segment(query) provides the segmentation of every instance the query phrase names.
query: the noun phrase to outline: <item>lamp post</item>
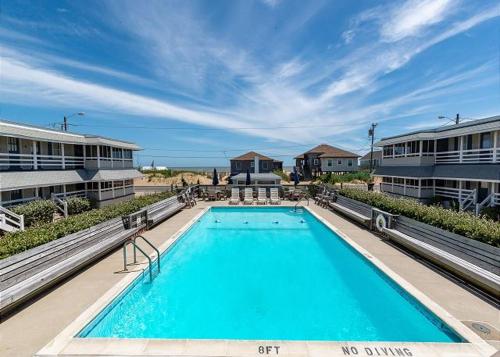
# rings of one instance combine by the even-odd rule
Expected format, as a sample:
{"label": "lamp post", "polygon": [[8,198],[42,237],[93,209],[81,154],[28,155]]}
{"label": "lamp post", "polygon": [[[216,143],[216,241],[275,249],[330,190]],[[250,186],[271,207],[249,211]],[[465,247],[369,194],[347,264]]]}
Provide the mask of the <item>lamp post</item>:
{"label": "lamp post", "polygon": [[455,118],[454,119],[444,116],[438,116],[438,119],[450,119],[448,120],[452,121],[454,120],[456,125],[459,124],[460,120],[460,116],[459,113],[457,113]]}
{"label": "lamp post", "polygon": [[77,112],[68,116],[64,116],[62,127],[63,132],[68,130],[68,119],[72,117],[77,115],[79,116],[83,116],[86,114],[83,112]]}

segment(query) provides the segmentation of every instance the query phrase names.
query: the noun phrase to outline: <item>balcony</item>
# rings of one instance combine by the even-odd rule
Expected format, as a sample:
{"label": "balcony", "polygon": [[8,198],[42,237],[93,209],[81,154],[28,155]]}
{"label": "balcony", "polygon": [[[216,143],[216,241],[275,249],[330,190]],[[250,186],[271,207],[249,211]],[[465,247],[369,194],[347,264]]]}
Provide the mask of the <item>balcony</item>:
{"label": "balcony", "polygon": [[382,192],[390,193],[417,198],[429,198],[433,196],[433,187],[421,187],[419,191],[419,186],[401,184],[381,183],[380,188]]}
{"label": "balcony", "polygon": [[438,152],[435,153],[435,160],[436,164],[445,164],[468,163],[496,163],[500,162],[500,148],[489,148],[485,149],[475,149],[461,150]]}
{"label": "balcony", "polygon": [[133,168],[133,158],[99,158],[94,157],[86,158],[82,156],[53,155],[0,153],[0,171],[44,170],[53,170],[76,169],[84,168],[91,169],[103,168],[104,169],[120,169]]}
{"label": "balcony", "polygon": [[84,168],[84,158],[76,156],[48,155],[18,154],[4,153],[0,153],[0,171],[17,170],[28,170],[49,169],[53,170],[62,169],[69,169]]}

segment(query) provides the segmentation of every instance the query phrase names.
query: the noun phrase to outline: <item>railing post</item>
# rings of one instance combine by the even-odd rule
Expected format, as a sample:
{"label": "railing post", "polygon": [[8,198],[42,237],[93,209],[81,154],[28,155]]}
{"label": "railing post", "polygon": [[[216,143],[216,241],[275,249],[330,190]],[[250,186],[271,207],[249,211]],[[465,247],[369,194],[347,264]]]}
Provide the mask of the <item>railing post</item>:
{"label": "railing post", "polygon": [[36,141],[33,140],[32,142],[33,160],[33,170],[37,170],[38,169],[37,156],[37,148]]}
{"label": "railing post", "polygon": [[459,196],[458,194],[459,202],[459,209],[462,210],[463,210],[462,193],[462,182],[460,179],[459,184]]}
{"label": "railing post", "polygon": [[497,158],[498,142],[498,131],[495,131],[493,134],[493,154],[492,161],[495,162],[497,161],[498,157]]}
{"label": "railing post", "polygon": [[98,144],[96,147],[97,151],[96,149],[97,157],[97,168],[99,169],[101,167],[100,156],[100,147]]}
{"label": "railing post", "polygon": [[463,161],[463,140],[464,136],[460,136],[459,145],[459,163],[462,163]]}
{"label": "railing post", "polygon": [[65,152],[64,147],[65,147],[64,143],[59,144],[61,145],[61,150],[62,166],[63,171],[66,167],[65,162]]}

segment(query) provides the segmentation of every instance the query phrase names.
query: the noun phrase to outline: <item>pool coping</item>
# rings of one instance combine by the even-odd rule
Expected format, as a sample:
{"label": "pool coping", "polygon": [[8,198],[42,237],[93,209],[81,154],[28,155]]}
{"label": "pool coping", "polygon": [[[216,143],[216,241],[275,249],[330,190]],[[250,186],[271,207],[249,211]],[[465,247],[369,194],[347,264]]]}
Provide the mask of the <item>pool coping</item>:
{"label": "pool coping", "polygon": [[[129,356],[265,356],[269,355],[322,356],[398,356],[439,356],[444,354],[448,356],[491,356],[496,350],[456,318],[435,302],[381,262],[326,219],[306,206],[301,206],[335,233],[355,250],[362,255],[404,290],[427,308],[468,342],[460,343],[397,342],[321,341],[242,340],[162,339],[89,338],[74,337],[86,326],[109,304],[134,282],[136,278],[144,273],[146,260],[141,261],[141,269],[129,273],[111,288],[64,329],[51,341],[34,355],[39,357],[54,356],[65,357],[74,356],[108,356],[112,355]],[[208,206],[167,239],[159,248],[162,255],[211,208],[224,206]],[[292,205],[281,205],[280,207],[295,207]],[[267,206],[252,206],[262,208]]]}

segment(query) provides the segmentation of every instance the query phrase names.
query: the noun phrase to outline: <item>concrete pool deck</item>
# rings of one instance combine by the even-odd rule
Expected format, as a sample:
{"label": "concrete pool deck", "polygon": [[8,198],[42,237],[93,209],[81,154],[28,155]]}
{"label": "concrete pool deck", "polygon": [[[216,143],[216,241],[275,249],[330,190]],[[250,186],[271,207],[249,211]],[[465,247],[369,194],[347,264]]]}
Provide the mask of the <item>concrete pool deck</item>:
{"label": "concrete pool deck", "polygon": [[[18,311],[0,324],[0,356],[30,356],[40,350],[123,278],[122,265],[122,252],[118,250],[53,289],[44,295]],[[368,231],[338,215],[311,203],[311,209],[345,234],[353,241],[434,301],[459,320],[469,325],[473,322],[479,322],[490,326],[491,334],[480,336],[492,339],[488,343],[498,349],[500,344],[498,333],[500,329],[500,314],[497,308],[450,280],[390,245]],[[265,353],[270,344],[242,340],[239,344],[248,345],[246,349],[236,349],[226,341],[189,341],[191,350],[186,351],[186,341],[169,341],[169,346],[165,346],[165,340],[152,341],[137,340],[132,347],[138,350],[147,347],[150,351],[169,347],[171,353],[177,353],[181,350],[195,354],[195,350],[212,355],[230,354],[235,355],[264,355],[276,353]],[[145,234],[154,244],[161,246],[173,235],[207,207],[213,205],[227,205],[227,202],[200,202],[196,207],[184,210]],[[338,355],[346,355],[342,348],[332,351],[326,343],[315,343],[274,341],[273,346],[280,345],[279,356],[292,352],[296,355]],[[398,348],[398,344],[388,343],[345,343],[345,348],[353,347],[362,352],[377,355],[376,349]],[[434,344],[420,344],[419,348],[413,350],[413,355],[429,356],[435,353]],[[461,346],[454,344],[449,346],[450,352],[455,351],[455,355],[478,355],[478,351],[467,347],[462,351],[456,351]],[[79,341],[80,346],[84,347],[90,355],[93,347],[88,345],[90,341]],[[120,347],[120,341],[110,340],[110,346]],[[114,349],[113,353],[121,353],[125,356],[126,352]],[[264,353],[258,351],[262,345]]]}

